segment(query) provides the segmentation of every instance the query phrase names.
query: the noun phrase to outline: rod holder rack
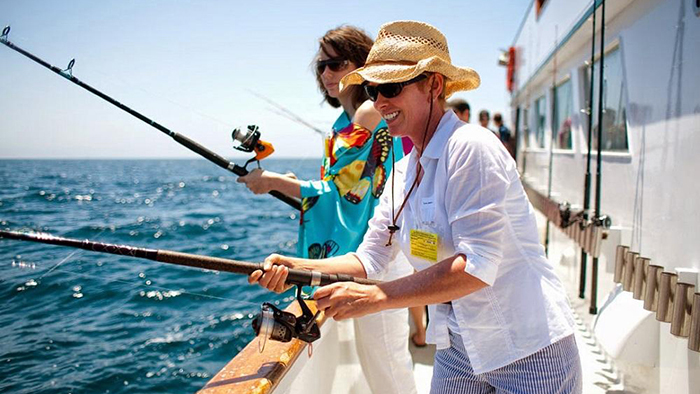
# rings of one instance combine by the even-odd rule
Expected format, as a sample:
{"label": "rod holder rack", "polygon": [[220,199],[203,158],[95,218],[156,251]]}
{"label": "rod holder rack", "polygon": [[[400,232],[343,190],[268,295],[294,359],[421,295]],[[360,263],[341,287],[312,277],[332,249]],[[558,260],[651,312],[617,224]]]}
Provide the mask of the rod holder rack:
{"label": "rod holder rack", "polygon": [[586,219],[583,210],[575,210],[567,203],[560,203],[551,199],[536,189],[530,186],[527,182],[523,181],[523,186],[528,197],[533,206],[541,212],[547,219],[551,223],[558,227],[580,247],[586,253],[595,259],[600,257],[602,240],[607,239],[609,229],[611,222],[607,216],[603,216],[599,218]]}
{"label": "rod holder rack", "polygon": [[[675,336],[688,339],[688,349],[700,353],[700,293],[694,284],[682,282],[677,273],[665,272],[663,266],[655,264],[648,258],[642,256],[625,245],[617,245],[615,255],[614,282],[620,284],[624,291],[632,292],[632,297],[637,300],[643,300],[643,309],[655,313],[657,321],[670,323],[670,333]],[[558,227],[586,253],[595,258],[599,257],[603,240],[607,238],[610,220],[604,217],[600,220],[584,220],[584,212],[571,210],[569,204],[559,204],[532,187],[523,181],[524,188],[533,206],[546,216],[549,221]]]}

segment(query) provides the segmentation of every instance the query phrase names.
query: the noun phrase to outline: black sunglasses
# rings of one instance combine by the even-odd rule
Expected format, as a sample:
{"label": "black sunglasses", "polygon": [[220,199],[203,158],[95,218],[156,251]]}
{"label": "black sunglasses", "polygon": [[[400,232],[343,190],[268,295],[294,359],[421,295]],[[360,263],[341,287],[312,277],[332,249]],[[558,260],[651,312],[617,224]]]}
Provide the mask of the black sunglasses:
{"label": "black sunglasses", "polygon": [[402,91],[403,87],[417,82],[427,78],[427,74],[422,74],[410,80],[402,82],[396,83],[390,83],[382,84],[375,86],[368,85],[367,83],[364,84],[364,88],[371,101],[376,101],[380,92],[385,98],[393,98],[399,95]]}
{"label": "black sunglasses", "polygon": [[334,58],[329,59],[317,61],[316,66],[317,73],[320,75],[324,72],[327,66],[331,71],[336,72],[343,70],[349,65],[349,61],[345,59]]}

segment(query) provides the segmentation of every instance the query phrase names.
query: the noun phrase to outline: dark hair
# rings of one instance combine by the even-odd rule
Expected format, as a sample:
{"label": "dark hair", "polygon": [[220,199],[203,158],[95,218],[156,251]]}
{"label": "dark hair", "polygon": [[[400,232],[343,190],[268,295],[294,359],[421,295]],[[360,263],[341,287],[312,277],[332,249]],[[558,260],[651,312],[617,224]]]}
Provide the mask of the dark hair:
{"label": "dark hair", "polygon": [[465,111],[470,110],[470,108],[469,104],[465,100],[457,99],[458,100],[454,100],[449,103],[448,104],[449,107],[455,110],[460,113],[462,113]]}
{"label": "dark hair", "polygon": [[502,115],[499,113],[495,113],[493,117],[493,121],[496,123],[502,123]]}
{"label": "dark hair", "polygon": [[[370,50],[373,44],[373,40],[362,30],[356,27],[347,25],[343,25],[328,31],[319,41],[319,49],[317,56],[314,60],[314,70],[319,89],[324,96],[324,100],[330,104],[333,108],[338,108],[342,105],[337,98],[330,97],[324,86],[319,73],[315,66],[319,54],[322,52],[331,57],[326,51],[327,46],[332,48],[339,58],[348,60],[357,67],[362,67],[366,60]],[[344,88],[349,90],[354,108],[358,108],[368,97],[361,85],[355,85]]]}
{"label": "dark hair", "polygon": [[488,119],[490,119],[490,115],[488,111],[487,110],[483,110],[479,112],[479,116],[478,119],[480,119],[484,116]]}

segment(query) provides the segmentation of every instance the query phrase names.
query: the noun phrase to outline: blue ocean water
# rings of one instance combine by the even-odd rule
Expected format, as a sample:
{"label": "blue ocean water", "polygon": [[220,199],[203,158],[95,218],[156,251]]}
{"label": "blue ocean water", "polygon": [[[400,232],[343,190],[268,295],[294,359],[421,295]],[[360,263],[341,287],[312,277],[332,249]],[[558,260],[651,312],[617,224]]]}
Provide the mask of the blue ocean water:
{"label": "blue ocean water", "polygon": [[[180,393],[197,391],[253,338],[251,319],[265,300],[287,305],[292,299],[291,294],[277,295],[248,284],[245,277],[61,247],[0,239],[0,393]],[[0,229],[39,230],[61,236],[259,262],[271,252],[294,254],[299,216],[298,212],[268,195],[254,196],[235,181],[237,177],[204,160],[0,160]],[[318,174],[318,160],[272,160],[264,161],[267,169],[294,172],[301,178],[312,178]]]}

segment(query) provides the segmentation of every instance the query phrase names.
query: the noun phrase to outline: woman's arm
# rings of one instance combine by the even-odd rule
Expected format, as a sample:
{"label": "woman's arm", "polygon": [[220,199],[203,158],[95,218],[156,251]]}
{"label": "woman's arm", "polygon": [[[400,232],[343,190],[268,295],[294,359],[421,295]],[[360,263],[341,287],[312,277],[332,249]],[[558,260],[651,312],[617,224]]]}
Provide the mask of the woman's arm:
{"label": "woman's arm", "polygon": [[285,284],[288,274],[288,269],[298,269],[310,271],[318,271],[330,274],[345,274],[356,277],[366,278],[366,274],[363,266],[358,259],[353,254],[349,254],[325,259],[307,259],[284,256],[276,254],[272,254],[263,262],[263,271],[257,270],[251,273],[248,279],[250,284],[258,283],[269,290],[280,293],[284,291],[288,288]]}
{"label": "woman's arm", "polygon": [[460,298],[484,288],[488,285],[475,277],[465,272],[466,260],[463,255],[455,255],[436,264],[429,268],[405,277],[392,281],[370,286],[349,282],[339,282],[319,288],[313,296],[317,300],[319,309],[323,309],[326,315],[337,320],[359,317],[384,310],[448,302]]}
{"label": "woman's arm", "polygon": [[293,176],[280,174],[275,172],[259,169],[255,169],[248,174],[237,179],[237,183],[243,183],[255,194],[264,194],[274,190],[278,191],[288,196],[299,198],[301,197],[301,185],[303,181],[298,180]]}

